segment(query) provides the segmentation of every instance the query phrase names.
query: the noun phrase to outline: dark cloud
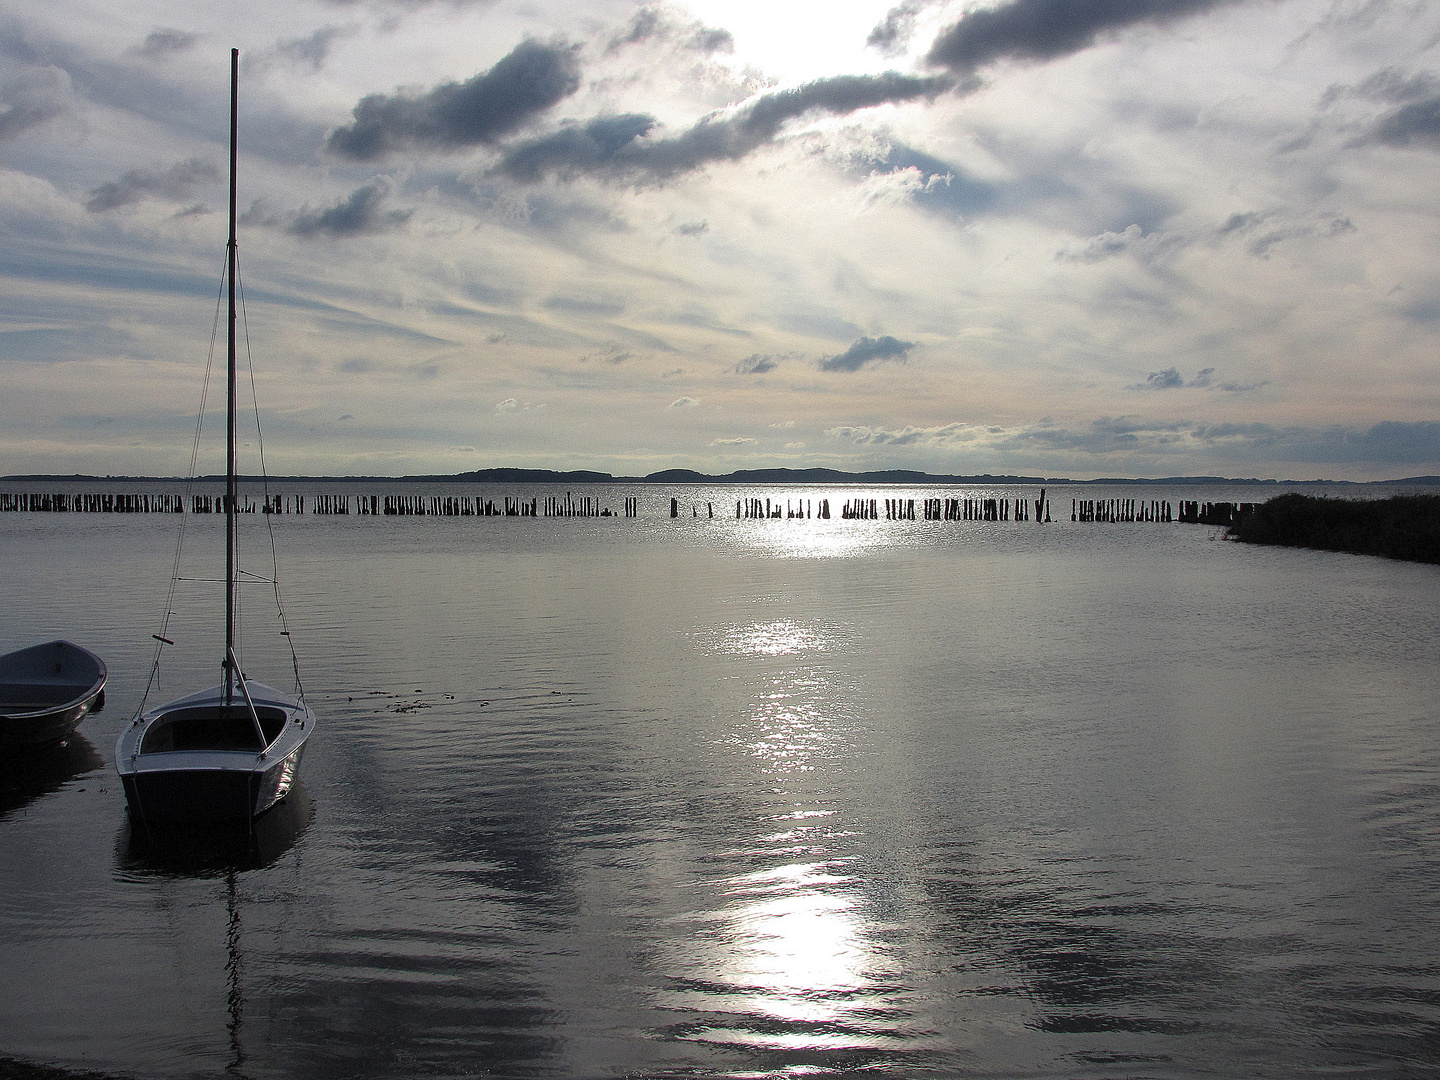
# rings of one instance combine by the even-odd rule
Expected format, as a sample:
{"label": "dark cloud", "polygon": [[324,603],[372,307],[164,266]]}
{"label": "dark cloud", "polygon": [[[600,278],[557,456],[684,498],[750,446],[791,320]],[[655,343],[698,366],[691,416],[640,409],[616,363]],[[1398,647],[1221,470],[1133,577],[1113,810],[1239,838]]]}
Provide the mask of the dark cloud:
{"label": "dark cloud", "polygon": [[737,374],[764,374],[776,369],[779,363],[780,358],[773,355],[753,354],[737,364],[735,370]]}
{"label": "dark cloud", "polygon": [[1258,258],[1268,258],[1272,247],[1282,242],[1315,237],[1330,238],[1357,231],[1350,218],[1332,214],[1317,214],[1298,218],[1288,217],[1278,211],[1234,213],[1215,233],[1216,238],[1244,237],[1247,250]]}
{"label": "dark cloud", "polygon": [[587,354],[579,357],[579,363],[587,363],[593,361],[598,361],[613,365],[619,365],[636,358],[635,353],[613,346],[606,351],[596,354]]}
{"label": "dark cloud", "polygon": [[377,177],[369,183],[353,192],[346,200],[328,209],[317,211],[306,209],[294,215],[286,230],[297,236],[336,238],[374,234],[400,228],[408,222],[413,212],[409,210],[389,210],[385,208],[393,192],[393,185],[385,177]]}
{"label": "dark cloud", "polygon": [[892,72],[871,76],[838,76],[819,80],[791,89],[766,93],[735,110],[705,117],[686,131],[668,138],[648,138],[658,121],[639,114],[599,118],[517,145],[505,154],[497,170],[513,179],[531,183],[545,175],[572,177],[577,175],[662,180],[691,171],[713,162],[738,160],[775,140],[786,122],[811,113],[842,115],[879,105],[931,98],[956,86],[949,77],[919,77]]}
{"label": "dark cloud", "polygon": [[926,59],[929,64],[965,74],[998,60],[1043,61],[1067,56],[1091,46],[1100,36],[1139,24],[1159,25],[1209,11],[1241,0],[1012,0],[999,6],[971,10],[936,38]]}
{"label": "dark cloud", "polygon": [[1378,71],[1357,85],[1338,85],[1330,87],[1322,98],[1322,106],[1328,107],[1340,98],[1351,97],[1367,100],[1395,104],[1415,101],[1440,95],[1440,78],[1430,73],[1407,74],[1395,68],[1386,68]]}
{"label": "dark cloud", "polygon": [[733,37],[729,31],[719,28],[706,28],[702,27],[697,29],[688,42],[690,47],[707,54],[719,52],[728,53],[733,51]]}
{"label": "dark cloud", "polygon": [[1350,145],[1380,144],[1398,148],[1416,147],[1440,150],[1440,77],[1426,72],[1408,74],[1392,67],[1378,71],[1358,85],[1338,85],[1330,87],[1322,98],[1321,106],[1327,109],[1339,100],[1349,98],[1397,106],[1376,120],[1364,134],[1351,141]]}
{"label": "dark cloud", "polygon": [[1367,428],[1338,425],[1321,428],[1288,427],[1280,428],[1265,424],[1221,424],[1195,427],[1193,434],[1197,440],[1239,454],[1263,452],[1276,460],[1313,463],[1432,466],[1440,462],[1440,421],[1383,421]]}
{"label": "dark cloud", "polygon": [[0,140],[4,140],[59,116],[68,110],[70,102],[70,80],[65,72],[54,66],[37,66],[0,86]]}
{"label": "dark cloud", "polygon": [[889,11],[881,22],[872,30],[867,39],[867,45],[878,49],[886,55],[892,55],[903,50],[912,34],[916,17],[930,0],[907,0]]}
{"label": "dark cloud", "polygon": [[1176,445],[1187,439],[1194,425],[1188,421],[1151,421],[1132,416],[1106,417],[1095,420],[1088,428],[1077,431],[1042,425],[1016,432],[1007,436],[998,444],[1002,449],[1024,451],[1041,450],[1074,451],[1095,454],[1109,454],[1119,452],[1164,452],[1168,446],[1171,453],[1179,449]]}
{"label": "dark cloud", "polygon": [[844,353],[823,359],[818,363],[821,370],[839,372],[856,372],[869,363],[893,360],[904,361],[915,343],[902,341],[887,335],[876,338],[864,337],[857,340]]}
{"label": "dark cloud", "polygon": [[1107,456],[1121,455],[1139,461],[1183,460],[1192,463],[1202,458],[1240,462],[1262,460],[1303,465],[1366,465],[1428,470],[1440,463],[1440,421],[1387,421],[1368,426],[1335,425],[1323,427],[1278,426],[1260,422],[1200,424],[1187,420],[1147,420],[1132,416],[1102,417],[1086,428],[1072,430],[1043,424],[1006,434],[995,445],[997,449],[1030,454],[1049,451]]}
{"label": "dark cloud", "polygon": [[728,30],[706,27],[701,23],[683,17],[673,9],[660,3],[643,7],[637,10],[625,30],[611,41],[607,51],[613,51],[624,46],[656,41],[661,41],[707,55],[719,52],[733,52],[733,36]]}
{"label": "dark cloud", "polygon": [[507,152],[500,166],[500,171],[511,179],[533,183],[551,172],[566,176],[609,171],[617,153],[630,143],[648,133],[658,123],[654,118],[638,113],[592,119],[584,124],[566,127],[550,135],[521,144]]}
{"label": "dark cloud", "polygon": [[1268,215],[1257,212],[1236,212],[1217,230],[1217,235],[1222,237],[1230,234],[1249,231],[1262,223]]}
{"label": "dark cloud", "polygon": [[982,430],[964,423],[953,422],[948,424],[926,428],[907,426],[898,430],[889,430],[867,426],[855,426],[845,425],[829,429],[824,433],[831,438],[853,442],[859,445],[897,447],[922,445],[937,446],[956,446],[974,442]]}
{"label": "dark cloud", "polygon": [[1405,105],[1379,120],[1370,133],[1371,141],[1394,147],[1408,147],[1417,146],[1433,150],[1440,150],[1440,96]]}
{"label": "dark cloud", "polygon": [[1364,461],[1406,463],[1440,463],[1440,422],[1432,421],[1407,422],[1385,421],[1376,424],[1367,430],[1342,432],[1340,440],[1341,448],[1346,451],[1352,450]]}
{"label": "dark cloud", "polygon": [[298,66],[303,65],[317,71],[323,66],[335,42],[354,33],[353,27],[326,26],[303,38],[279,42],[265,60],[274,59]]}
{"label": "dark cloud", "polygon": [[128,171],[118,180],[102,184],[91,192],[85,208],[92,213],[98,213],[137,203],[149,197],[154,197],[172,201],[182,201],[189,198],[196,186],[219,181],[221,173],[214,164],[200,159],[188,159],[162,171],[138,169]]}
{"label": "dark cloud", "polygon": [[580,88],[578,45],[546,44],[531,39],[519,45],[487,71],[461,83],[444,83],[419,96],[369,94],[354,108],[354,123],[331,132],[328,142],[330,151],[355,160],[370,161],[407,147],[446,152],[490,143],[519,129]]}
{"label": "dark cloud", "polygon": [[188,50],[195,46],[200,39],[198,34],[171,28],[161,28],[150,33],[136,51],[141,55],[153,59],[157,59]]}
{"label": "dark cloud", "polygon": [[1266,385],[1266,382],[1243,384],[1232,382],[1216,382],[1214,366],[1200,369],[1192,379],[1187,380],[1175,367],[1161,371],[1149,373],[1146,382],[1131,385],[1128,389],[1135,390],[1161,391],[1179,389],[1200,389],[1236,393],[1254,390]]}

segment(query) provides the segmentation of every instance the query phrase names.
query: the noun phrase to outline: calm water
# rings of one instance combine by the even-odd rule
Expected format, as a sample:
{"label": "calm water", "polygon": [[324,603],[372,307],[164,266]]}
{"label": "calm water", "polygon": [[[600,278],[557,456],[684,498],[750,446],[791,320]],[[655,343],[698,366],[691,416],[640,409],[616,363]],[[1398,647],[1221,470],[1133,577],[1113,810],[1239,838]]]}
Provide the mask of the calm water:
{"label": "calm water", "polygon": [[[116,732],[141,700],[174,552],[174,517],[0,514],[0,652],[61,635],[99,651],[112,670],[107,707],[49,769],[4,778],[0,796],[0,1056],[145,1077],[918,1077],[1415,1077],[1440,1069],[1440,569],[1337,554],[1240,547],[1205,526],[1070,523],[1070,497],[1260,499],[1274,491],[1052,489],[1054,523],[734,521],[734,489],[615,489],[607,503],[642,494],[639,520],[286,517],[275,522],[287,608],[318,727],[295,796],[261,823],[255,850],[156,849],[131,836],[111,761]],[[158,701],[217,679],[216,585],[187,582],[178,598]],[[290,666],[260,585],[247,590],[246,669],[285,688]],[[186,576],[214,576],[218,522],[190,520]],[[844,500],[856,491],[771,491],[769,497]],[[247,546],[269,555],[259,515],[244,522]],[[668,518],[671,495],[702,516]]]}

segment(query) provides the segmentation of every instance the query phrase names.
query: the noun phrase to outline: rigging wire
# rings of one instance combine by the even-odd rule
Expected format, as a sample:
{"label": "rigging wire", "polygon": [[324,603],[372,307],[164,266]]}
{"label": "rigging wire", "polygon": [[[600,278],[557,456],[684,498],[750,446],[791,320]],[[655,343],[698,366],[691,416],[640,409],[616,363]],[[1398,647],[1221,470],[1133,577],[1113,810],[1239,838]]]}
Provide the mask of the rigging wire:
{"label": "rigging wire", "polygon": [[149,676],[135,713],[136,718],[142,714],[149,695],[157,680],[163,651],[169,640],[169,623],[174,613],[174,601],[178,583],[182,580],[180,573],[189,509],[195,482],[209,387],[213,371],[225,294],[228,265],[228,254],[221,273],[210,344],[202,386],[190,457],[182,499],[182,505],[169,586],[159,633],[152,635],[157,643]]}
{"label": "rigging wire", "polygon": [[[169,630],[178,585],[180,581],[203,580],[184,577],[180,574],[189,508],[197,478],[198,464],[208,392],[213,374],[228,272],[228,253],[222,270],[210,345],[202,387],[185,486],[171,575],[159,633],[155,634],[156,646],[150,672],[135,715],[140,716],[158,679],[164,647],[170,643]],[[238,568],[236,572],[256,582],[272,585],[283,636],[289,649],[298,697],[303,701],[305,697],[296,651],[283,604],[278,577],[278,552],[275,540],[272,515],[266,513],[266,520],[271,558],[271,573],[268,579]],[[270,504],[269,476],[266,464],[253,361],[245,311],[243,283],[239,273],[237,251],[236,280],[255,420],[263,497],[266,504]],[[239,611],[240,595],[236,595],[237,624],[243,626]]]}
{"label": "rigging wire", "polygon": [[[257,445],[264,503],[269,507],[271,500],[256,386],[253,359],[248,332],[248,320],[246,312],[243,281],[240,275],[237,249],[236,258],[236,282],[239,295],[241,323],[244,336],[246,360],[250,382],[257,437]],[[279,583],[278,558],[273,525],[273,514],[265,513],[270,548],[272,569],[269,581],[272,585],[283,636],[290,651],[297,695],[302,703],[306,700],[294,644],[283,605]]]}

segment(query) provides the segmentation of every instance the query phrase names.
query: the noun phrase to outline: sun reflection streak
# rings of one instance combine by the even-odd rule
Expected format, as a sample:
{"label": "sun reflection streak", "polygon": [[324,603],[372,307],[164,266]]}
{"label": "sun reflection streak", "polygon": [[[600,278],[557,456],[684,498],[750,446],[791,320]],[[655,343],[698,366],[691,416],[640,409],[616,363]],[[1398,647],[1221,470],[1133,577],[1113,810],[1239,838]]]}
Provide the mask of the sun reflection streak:
{"label": "sun reflection streak", "polygon": [[737,982],[750,988],[753,1002],[762,994],[765,1011],[778,1019],[817,1022],[838,1020],[848,1011],[842,996],[865,987],[872,961],[852,899],[845,890],[852,879],[834,873],[826,863],[796,863],[735,878],[729,895],[745,898],[729,915],[737,952],[732,975]]}
{"label": "sun reflection streak", "polygon": [[855,626],[827,620],[763,617],[694,631],[700,650],[751,660],[749,679],[735,681],[732,720],[718,736],[736,784],[789,801],[765,816],[766,826],[726,854],[736,869],[710,880],[712,904],[684,916],[696,927],[666,1001],[671,1007],[706,1017],[702,1023],[683,1025],[680,1038],[791,1052],[892,1052],[913,1036],[897,1027],[900,970],[886,926],[877,923],[870,899],[875,887],[853,871],[865,842],[845,821],[836,801],[841,771],[856,764],[864,694],[848,673],[843,660],[857,648],[860,635]]}

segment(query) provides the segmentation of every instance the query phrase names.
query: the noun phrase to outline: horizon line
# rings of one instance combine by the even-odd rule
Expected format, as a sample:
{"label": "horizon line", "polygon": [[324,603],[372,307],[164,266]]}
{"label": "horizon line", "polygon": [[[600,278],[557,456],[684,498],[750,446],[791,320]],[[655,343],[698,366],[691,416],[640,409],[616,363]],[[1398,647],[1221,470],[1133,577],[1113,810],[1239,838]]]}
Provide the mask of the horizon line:
{"label": "horizon line", "polygon": [[[248,473],[237,478],[240,482],[315,483],[375,482],[448,483],[600,483],[633,484],[696,483],[722,484],[849,483],[878,485],[959,484],[1060,485],[1231,485],[1238,486],[1307,485],[1365,486],[1403,484],[1440,485],[1440,476],[1426,475],[1378,480],[1362,480],[1241,478],[1210,475],[1191,475],[1160,477],[1104,477],[1085,479],[1009,474],[930,474],[920,470],[890,469],[853,472],[820,467],[806,468],[777,467],[735,470],[727,473],[709,474],[682,468],[662,470],[642,476],[626,476],[591,470],[566,470],[513,467],[494,467],[448,474],[265,475]],[[0,476],[0,481],[42,481],[169,482],[224,481],[224,475],[176,476],[31,473]]]}

